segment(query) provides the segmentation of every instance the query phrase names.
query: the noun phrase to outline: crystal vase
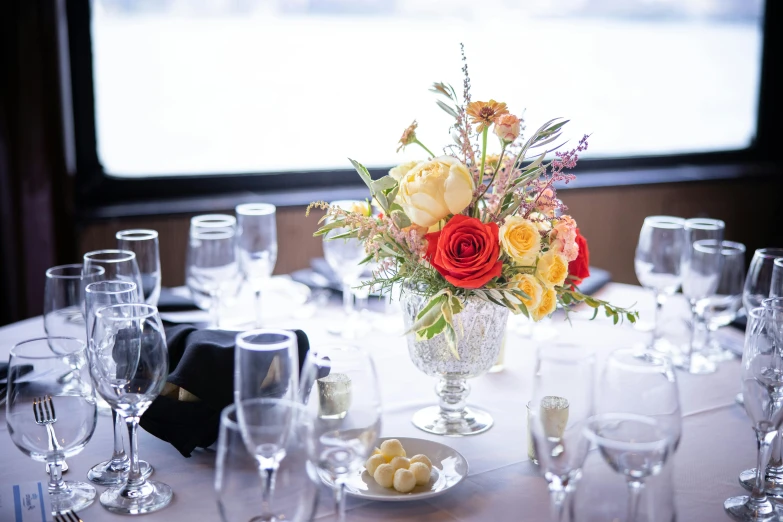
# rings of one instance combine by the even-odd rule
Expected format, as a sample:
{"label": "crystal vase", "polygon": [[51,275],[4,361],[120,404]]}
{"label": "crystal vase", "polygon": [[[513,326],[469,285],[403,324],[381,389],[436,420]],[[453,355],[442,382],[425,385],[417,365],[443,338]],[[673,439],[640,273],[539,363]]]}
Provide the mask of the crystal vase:
{"label": "crystal vase", "polygon": [[[410,356],[416,367],[427,375],[439,378],[435,388],[440,400],[439,405],[425,408],[415,413],[412,420],[416,427],[430,433],[449,436],[463,436],[481,433],[489,429],[494,421],[488,413],[478,409],[466,407],[466,400],[470,390],[467,380],[485,374],[497,360],[505,332],[509,313],[508,309],[474,297],[468,297],[463,310],[454,316],[454,324],[457,334],[457,358],[442,334],[428,340],[416,340],[415,332],[408,334],[407,339]],[[406,330],[413,324],[417,315],[426,305],[428,299],[409,291],[404,293],[401,300]]]}

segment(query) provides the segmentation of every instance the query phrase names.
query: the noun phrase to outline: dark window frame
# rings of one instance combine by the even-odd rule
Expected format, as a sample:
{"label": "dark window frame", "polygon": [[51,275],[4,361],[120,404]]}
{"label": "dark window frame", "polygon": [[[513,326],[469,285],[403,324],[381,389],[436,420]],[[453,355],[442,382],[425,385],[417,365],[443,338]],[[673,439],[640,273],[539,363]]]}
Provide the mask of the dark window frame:
{"label": "dark window frame", "polygon": [[[63,75],[64,82],[69,81],[72,94],[73,142],[65,144],[75,152],[76,204],[81,219],[102,215],[101,208],[114,205],[132,209],[134,204],[143,202],[147,209],[155,203],[233,194],[298,194],[303,197],[282,198],[290,204],[301,204],[305,198],[314,199],[331,191],[354,189],[362,185],[352,169],[272,173],[252,173],[188,175],[134,179],[107,175],[99,161],[97,152],[95,112],[92,67],[92,46],[89,0],[69,0],[66,4],[67,29],[70,79]],[[743,150],[611,159],[584,159],[579,163],[580,187],[608,185],[618,178],[606,174],[628,172],[638,184],[656,183],[661,172],[670,172],[659,181],[669,181],[685,168],[684,182],[709,177],[709,171],[720,166],[724,179],[728,168],[732,178],[775,173],[774,137],[780,133],[782,117],[780,98],[773,93],[783,91],[780,80],[772,74],[775,64],[783,63],[781,33],[773,28],[783,22],[783,4],[774,0],[766,0],[765,5],[761,72],[756,136],[751,146]],[[389,169],[370,169],[374,178],[383,176]],[[167,213],[161,204],[160,213]]]}

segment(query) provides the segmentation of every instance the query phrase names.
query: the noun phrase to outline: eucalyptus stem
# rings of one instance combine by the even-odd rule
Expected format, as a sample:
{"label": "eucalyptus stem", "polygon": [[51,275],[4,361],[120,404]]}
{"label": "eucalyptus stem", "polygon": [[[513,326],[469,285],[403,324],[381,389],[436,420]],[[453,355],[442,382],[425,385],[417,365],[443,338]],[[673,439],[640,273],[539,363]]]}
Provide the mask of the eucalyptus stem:
{"label": "eucalyptus stem", "polygon": [[482,132],[482,152],[480,166],[480,170],[479,175],[480,185],[483,184],[484,178],[484,172],[486,157],[487,145],[488,127],[485,127]]}
{"label": "eucalyptus stem", "polygon": [[430,156],[430,157],[434,158],[435,156],[435,154],[431,151],[422,143],[417,139],[415,139],[414,142],[424,149]]}

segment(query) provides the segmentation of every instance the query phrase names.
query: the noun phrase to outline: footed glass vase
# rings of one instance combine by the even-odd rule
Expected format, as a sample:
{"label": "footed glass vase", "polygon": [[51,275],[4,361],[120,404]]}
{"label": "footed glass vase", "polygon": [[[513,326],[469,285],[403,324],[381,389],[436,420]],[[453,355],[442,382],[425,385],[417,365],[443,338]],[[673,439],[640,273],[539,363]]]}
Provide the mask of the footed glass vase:
{"label": "footed glass vase", "polygon": [[[449,347],[445,335],[441,334],[429,340],[416,340],[415,333],[408,333],[407,340],[410,356],[416,367],[426,374],[439,379],[435,389],[440,401],[439,405],[425,408],[415,413],[411,422],[418,428],[433,434],[451,436],[466,436],[484,432],[492,426],[494,420],[488,413],[478,409],[466,407],[466,400],[470,390],[467,380],[485,374],[497,361],[506,329],[509,309],[469,296],[463,310],[454,316],[454,323],[457,334],[457,358]],[[427,303],[427,299],[408,290],[401,298],[406,331],[413,325],[417,315]]]}

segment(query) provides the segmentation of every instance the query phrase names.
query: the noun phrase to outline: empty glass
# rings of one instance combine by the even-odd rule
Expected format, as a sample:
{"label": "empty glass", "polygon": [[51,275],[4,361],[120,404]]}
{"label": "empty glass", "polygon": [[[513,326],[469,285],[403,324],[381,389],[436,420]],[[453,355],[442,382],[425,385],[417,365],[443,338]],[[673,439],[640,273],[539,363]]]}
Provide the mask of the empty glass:
{"label": "empty glass", "polygon": [[220,309],[222,300],[237,291],[239,280],[239,270],[236,251],[236,218],[228,215],[211,214],[193,217],[191,221],[186,266],[186,283],[197,306],[210,311],[210,327],[217,329],[220,325]]}
{"label": "empty glass", "polygon": [[255,324],[258,329],[262,326],[261,293],[265,282],[271,277],[277,258],[277,250],[276,207],[270,204],[262,203],[239,204],[235,209],[238,220],[237,243],[239,254],[239,264],[246,281],[249,283],[255,294],[256,317]]}
{"label": "empty glass", "polygon": [[130,281],[136,283],[140,301],[143,301],[142,287],[142,279],[136,259],[135,253],[127,250],[109,249],[89,252],[83,256],[83,266],[86,274],[93,267],[98,266],[103,268],[104,272],[100,280],[111,280]]}
{"label": "empty glass", "polygon": [[[223,522],[243,522],[264,520],[263,513],[267,515],[266,520],[301,522],[310,521],[314,513],[318,496],[317,477],[310,474],[312,469],[307,463],[306,425],[302,422],[302,405],[294,405],[290,408],[294,415],[290,433],[284,446],[285,458],[280,461],[275,471],[274,484],[274,494],[265,507],[261,492],[265,490],[267,481],[263,476],[259,478],[258,466],[254,453],[248,450],[240,428],[236,404],[225,408],[222,412],[218,439],[215,478],[215,488],[220,515]],[[244,401],[246,410],[267,399]],[[250,424],[246,424],[248,430],[258,428]]]}
{"label": "empty glass", "polygon": [[704,323],[707,333],[702,354],[714,362],[719,362],[734,359],[733,352],[723,348],[713,334],[720,328],[730,324],[736,317],[742,305],[742,297],[745,279],[745,248],[744,244],[728,241],[724,241],[716,245],[722,257],[722,266],[717,288],[714,295],[702,300],[697,303],[697,313]]}
{"label": "empty glass", "polygon": [[698,313],[697,303],[701,300],[714,295],[717,288],[722,268],[723,257],[719,246],[723,238],[725,224],[719,220],[698,218],[687,220],[685,225],[686,243],[682,259],[682,293],[688,300],[691,308],[690,339],[681,357],[678,357],[677,366],[693,374],[713,373],[716,369],[716,365],[696,349],[696,332],[701,318]]}
{"label": "empty glass", "polygon": [[93,486],[85,482],[62,481],[62,464],[65,458],[78,454],[91,438],[96,424],[97,412],[85,345],[82,341],[71,338],[54,338],[54,344],[47,337],[18,343],[10,349],[6,419],[9,435],[16,446],[34,460],[47,463],[50,475],[48,490],[53,513],[84,509],[93,502],[96,492]]}
{"label": "empty glass", "polygon": [[302,369],[301,398],[307,410],[309,431],[309,457],[322,481],[333,489],[339,521],[345,522],[345,484],[350,474],[362,468],[375,445],[381,429],[381,399],[374,364],[368,352],[356,346],[324,346],[309,351]]}
{"label": "empty glass", "polygon": [[44,294],[44,329],[49,337],[70,337],[86,341],[83,312],[84,308],[84,288],[90,283],[101,280],[105,271],[102,266],[92,266],[86,269],[80,264],[69,264],[49,268],[46,272],[46,280]]}
{"label": "empty glass", "polygon": [[[113,281],[109,280],[88,284],[85,290],[86,330],[88,339],[92,340],[92,331],[97,310],[106,306],[117,304],[129,304],[139,302],[136,284],[129,281]],[[88,472],[88,479],[93,483],[104,486],[112,486],[121,484],[127,479],[130,466],[130,462],[124,450],[122,434],[123,424],[122,418],[117,414],[115,410],[111,409],[112,420],[113,424],[114,450],[111,459],[102,462],[92,467]],[[152,471],[151,465],[144,461],[139,461],[142,474],[146,477],[150,475]]]}
{"label": "empty glass", "polygon": [[529,425],[539,466],[549,485],[551,507],[553,520],[560,521],[569,510],[568,506],[583,466],[590,444],[582,435],[585,421],[594,413],[593,393],[595,382],[595,359],[594,355],[577,346],[557,345],[538,348],[533,385],[533,396],[529,406]]}
{"label": "empty glass", "polygon": [[637,521],[639,502],[646,478],[656,475],[662,470],[674,446],[672,435],[656,418],[628,413],[604,413],[592,417],[585,422],[584,433],[585,438],[596,445],[605,462],[615,471],[625,476],[629,493],[628,507],[626,521],[633,522]]}
{"label": "empty glass", "polygon": [[235,400],[240,401],[257,398],[279,398],[296,399],[298,395],[299,379],[298,345],[296,335],[288,330],[259,329],[240,333],[236,337],[234,374]]}
{"label": "empty glass", "polygon": [[134,252],[141,276],[143,301],[154,306],[158,304],[161,288],[161,269],[160,264],[158,231],[146,229],[133,229],[116,232],[116,237],[119,249]]}
{"label": "empty glass", "polygon": [[749,267],[745,283],[743,295],[743,304],[746,312],[761,306],[762,301],[771,296],[772,286],[772,280],[774,268],[774,263],[776,259],[783,259],[783,248],[763,248],[755,251]]}
{"label": "empty glass", "polygon": [[656,419],[662,428],[671,436],[675,449],[679,442],[682,430],[682,417],[677,380],[669,358],[662,355],[631,348],[622,348],[612,352],[607,358],[599,385],[596,406],[596,414],[613,413],[631,413]]}
{"label": "empty glass", "polygon": [[777,346],[771,309],[755,308],[749,311],[741,370],[742,388],[745,409],[757,438],[758,448],[758,459],[756,469],[756,479],[750,495],[729,498],[724,503],[724,508],[731,517],[740,521],[777,521],[783,517],[783,507],[770,501],[765,492],[765,479],[764,475],[770,456],[772,443],[783,421],[783,356]]}
{"label": "empty glass", "polygon": [[774,260],[773,267],[773,271],[770,288],[770,297],[779,297],[783,296],[783,258],[778,258]]}
{"label": "empty glass", "polygon": [[146,480],[142,474],[139,463],[137,433],[139,418],[163,389],[168,375],[168,354],[165,335],[156,307],[144,304],[116,304],[97,310],[90,347],[90,368],[97,391],[125,421],[129,432],[130,467],[126,483],[106,490],[100,497],[101,504],[111,512],[121,514],[138,514],[156,511],[168,505],[172,497],[172,489],[162,482]]}
{"label": "empty glass", "polygon": [[654,321],[651,327],[652,335],[649,347],[670,353],[674,348],[670,343],[666,343],[660,336],[658,323],[661,309],[667,296],[673,295],[681,285],[681,260],[685,244],[685,219],[668,216],[650,216],[645,219],[640,234],[634,260],[635,271],[640,284],[645,288],[652,290],[656,304]]}
{"label": "empty glass", "polygon": [[[334,239],[333,238],[348,231],[346,228],[335,228],[323,236],[323,247],[325,259],[331,268],[338,277],[342,285],[344,311],[346,315],[346,321],[331,325],[330,333],[341,335],[346,338],[356,338],[362,330],[366,329],[366,325],[361,325],[356,313],[354,302],[354,287],[358,285],[365,266],[361,264],[367,255],[362,242],[357,238]],[[362,201],[343,200],[330,203],[331,206],[335,206],[349,211],[359,205],[367,205]]]}

